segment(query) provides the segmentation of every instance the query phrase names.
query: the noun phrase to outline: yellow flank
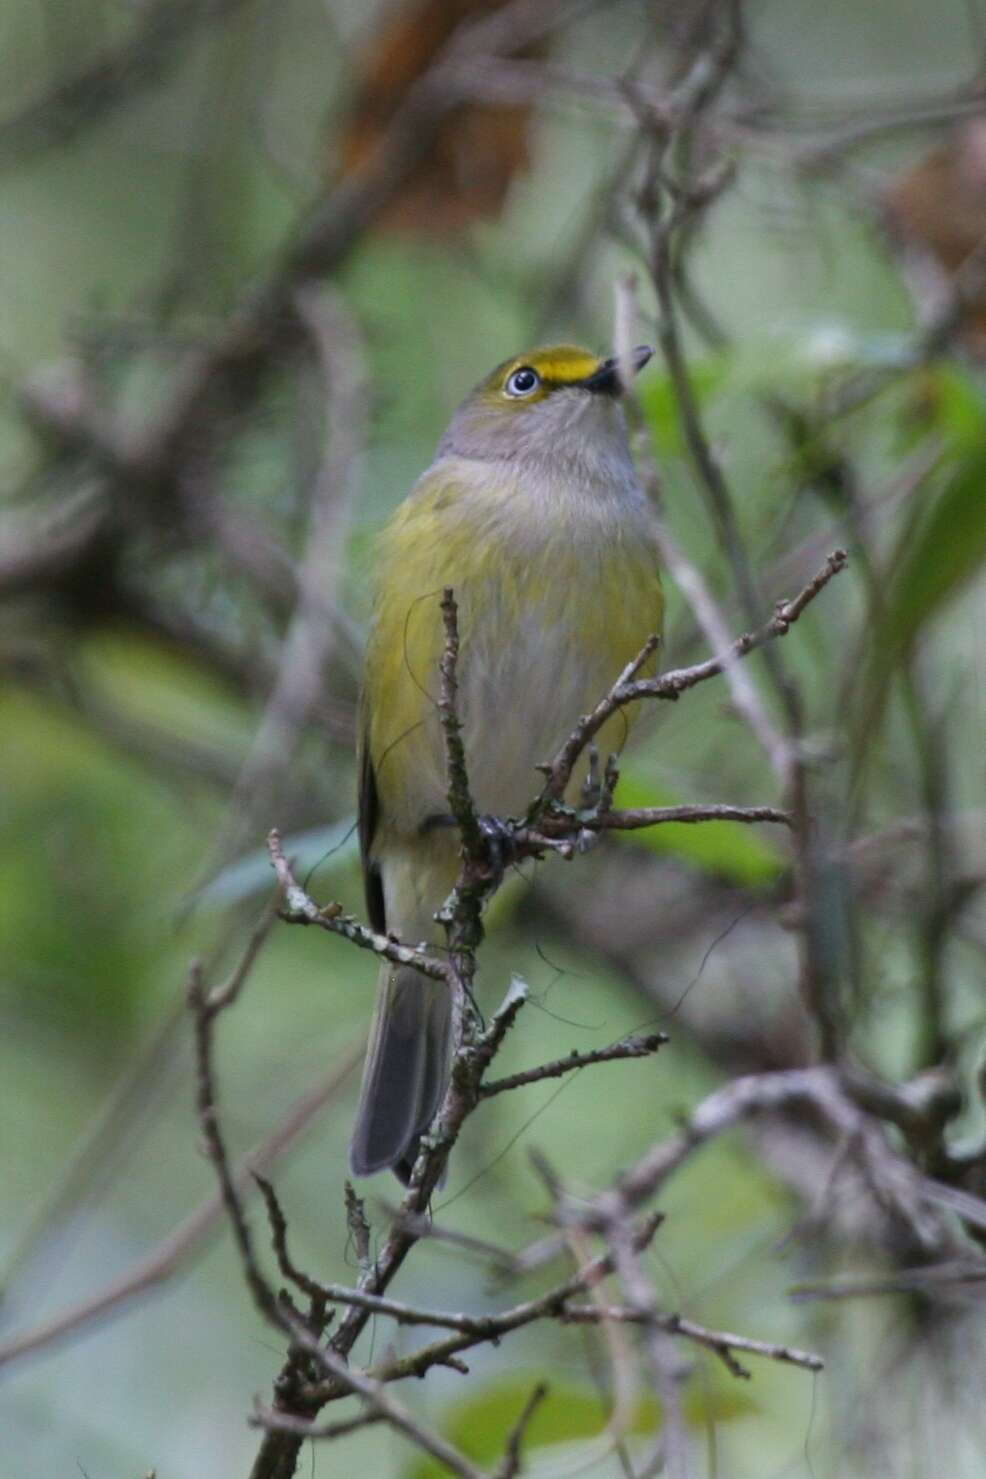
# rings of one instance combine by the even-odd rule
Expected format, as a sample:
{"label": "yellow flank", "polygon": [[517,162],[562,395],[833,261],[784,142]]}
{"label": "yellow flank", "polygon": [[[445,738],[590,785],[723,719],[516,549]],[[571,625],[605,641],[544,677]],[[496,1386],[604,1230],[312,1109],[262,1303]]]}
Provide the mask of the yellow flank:
{"label": "yellow flank", "polygon": [[[517,815],[537,791],[536,763],[549,759],[581,714],[598,700],[651,634],[660,630],[663,610],[654,544],[640,529],[585,501],[565,519],[551,506],[525,508],[521,487],[488,478],[470,487],[454,471],[433,472],[401,507],[382,538],[374,630],[365,668],[366,735],[380,802],[380,835],[412,837],[424,816],[446,812],[441,739],[436,712],[443,633],[439,604],[444,585],[453,586],[460,609],[460,707],[474,793],[481,811]],[[619,715],[601,736],[600,748],[621,749],[628,723]]]}

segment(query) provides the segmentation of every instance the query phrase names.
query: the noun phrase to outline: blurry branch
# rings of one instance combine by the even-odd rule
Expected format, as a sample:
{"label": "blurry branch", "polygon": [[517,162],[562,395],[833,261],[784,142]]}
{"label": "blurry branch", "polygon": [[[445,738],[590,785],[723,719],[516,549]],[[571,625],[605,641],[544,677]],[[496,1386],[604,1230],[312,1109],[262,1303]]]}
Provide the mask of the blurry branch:
{"label": "blurry branch", "polygon": [[108,512],[94,487],[84,485],[56,505],[36,513],[9,512],[0,517],[0,594],[7,597],[16,596],[38,584],[57,584],[80,563],[87,552],[98,545],[108,526]]}
{"label": "blurry branch", "polygon": [[[225,1206],[218,1192],[209,1197],[152,1250],[104,1288],[43,1323],[0,1342],[0,1368],[82,1334],[163,1285],[207,1247],[211,1238],[221,1230]],[[280,1156],[290,1149],[326,1106],[337,1097],[364,1053],[363,1037],[342,1050],[325,1075],[293,1104],[278,1125],[241,1159],[231,1176],[241,1196],[247,1196],[257,1175],[270,1170]]]}
{"label": "blurry branch", "polygon": [[290,771],[299,740],[323,688],[332,645],[335,601],[342,570],[346,528],[356,492],[355,462],[361,450],[365,428],[368,389],[359,332],[339,297],[306,290],[298,306],[318,346],[328,390],[327,450],[312,493],[309,528],[295,582],[297,600],[278,658],[276,680],[230,799],[225,834],[214,850],[218,862],[254,830],[255,822],[275,806],[280,784]]}
{"label": "blurry branch", "polygon": [[[321,1345],[320,1338],[329,1318],[325,1297],[312,1292],[306,1315],[298,1312],[284,1290],[279,1296],[262,1272],[235,1175],[232,1170],[218,1114],[214,1065],[214,1024],[219,1015],[234,1003],[239,990],[206,993],[199,964],[194,963],[189,974],[188,999],[195,1026],[198,1115],[206,1150],[219,1182],[221,1200],[231,1223],[244,1274],[256,1306],[266,1321],[289,1337],[289,1360],[280,1384],[282,1393],[292,1383],[318,1370],[340,1385],[345,1392],[361,1396],[375,1416],[384,1420],[463,1479],[480,1479],[480,1471],[440,1436],[421,1425],[374,1380],[346,1363],[333,1349]],[[275,1415],[267,1423],[277,1433]]]}
{"label": "blurry branch", "polygon": [[560,1213],[564,1221],[589,1230],[604,1228],[615,1218],[624,1218],[661,1190],[668,1177],[701,1145],[749,1117],[798,1109],[818,1117],[835,1139],[858,1164],[874,1198],[889,1218],[908,1233],[914,1245],[927,1256],[957,1257],[965,1246],[938,1210],[942,1198],[936,1184],[921,1173],[909,1159],[894,1150],[877,1120],[860,1107],[853,1095],[853,1080],[828,1066],[751,1074],[734,1080],[704,1099],[675,1137],[654,1146],[620,1176],[612,1190],[588,1201],[573,1202]]}
{"label": "blurry branch", "polygon": [[157,0],[138,11],[129,36],[121,44],[103,49],[94,60],[75,73],[58,79],[48,92],[0,121],[0,169],[20,165],[42,152],[66,144],[160,81],[178,61],[181,49],[200,26],[221,21],[241,7],[246,0]]}
{"label": "blurry branch", "polygon": [[128,713],[124,706],[115,704],[93,683],[83,682],[80,675],[60,651],[52,651],[47,643],[32,640],[0,645],[0,673],[42,696],[48,704],[64,710],[75,720],[84,722],[100,739],[130,761],[137,757],[172,779],[203,781],[225,795],[237,778],[235,759],[224,746],[198,741],[186,735],[180,737],[165,727]]}
{"label": "blurry branch", "polygon": [[[677,106],[671,122],[643,109],[638,120],[649,145],[642,184],[635,201],[637,216],[635,244],[648,269],[658,306],[658,339],[686,447],[719,544],[728,563],[744,620],[754,621],[761,604],[729,481],[707,431],[689,371],[682,318],[690,300],[682,301],[683,259],[710,211],[735,178],[735,161],[703,136],[703,121],[710,116],[741,56],[744,37],[741,5],[735,0],[709,11],[709,27],[696,29],[693,49],[684,55],[674,93]],[[834,1061],[841,1051],[843,1034],[841,961],[834,960],[830,942],[835,934],[825,891],[826,856],[811,798],[803,695],[791,680],[777,651],[768,647],[763,664],[783,716],[783,733],[779,731],[753,686],[742,674],[733,684],[733,696],[739,710],[763,746],[783,786],[784,802],[790,811],[795,849],[795,878],[799,910],[800,992],[817,1028],[822,1057]],[[702,629],[719,641],[724,624],[702,579],[669,539],[665,550]]]}
{"label": "blurry branch", "polygon": [[[338,313],[317,333],[333,396],[341,403],[329,416],[335,437],[314,495],[310,545],[302,573],[272,536],[214,488],[224,455],[277,371],[298,358],[311,339],[311,285],[338,272],[430,150],[443,120],[457,103],[450,70],[468,57],[484,59],[525,47],[603,0],[512,0],[494,13],[458,27],[432,67],[413,84],[371,154],[324,197],[313,201],[218,328],[196,344],[161,344],[157,398],[135,426],[114,403],[107,379],[82,353],[22,388],[20,402],[25,423],[35,432],[45,464],[39,483],[53,491],[82,486],[61,508],[5,519],[0,540],[0,600],[32,597],[58,612],[73,638],[93,624],[116,620],[178,647],[235,686],[246,699],[268,704],[268,739],[282,737],[286,707],[297,731],[304,715],[348,736],[351,726],[323,699],[303,701],[319,646],[328,652],[327,622],[311,595],[319,569],[331,572],[339,530],[332,527],[326,486],[336,480],[366,407],[354,404],[363,387],[346,379],[353,366],[353,334],[343,331]],[[260,642],[247,645],[210,626],[185,598],[179,579],[163,598],[146,578],[149,557],[166,567],[176,556],[204,548],[214,551],[226,573],[243,581],[276,628],[294,620],[286,675]],[[169,44],[190,24],[225,10],[221,2],[196,4],[154,4],[126,46],[72,83],[50,118],[77,118],[80,97],[99,110],[138,85],[148,53],[169,50],[157,28],[165,27]],[[9,129],[8,140],[26,138],[27,121]],[[249,767],[269,770],[269,761],[257,750]],[[59,123],[41,131],[45,138],[61,138]]]}
{"label": "blurry branch", "polygon": [[[598,111],[610,121],[628,130],[639,127],[641,119],[670,130],[689,113],[704,145],[729,146],[806,174],[822,174],[836,169],[855,150],[888,135],[940,127],[982,116],[984,102],[983,86],[977,83],[935,96],[902,98],[882,114],[872,99],[863,107],[847,102],[835,105],[828,116],[799,115],[792,97],[762,95],[747,103],[732,100],[708,114],[694,111],[689,95],[679,96],[671,88],[639,77],[609,76],[555,63],[520,58],[496,59],[484,66],[471,59],[457,64],[451,78],[462,99],[493,104],[553,104],[579,112]],[[727,73],[734,56],[724,55]]]}
{"label": "blurry branch", "polygon": [[932,1264],[910,1269],[900,1269],[889,1275],[796,1284],[788,1291],[796,1301],[845,1299],[914,1293],[930,1296],[940,1295],[946,1298],[960,1289],[986,1283],[986,1260],[978,1263],[956,1261],[952,1263]]}
{"label": "blurry branch", "polygon": [[671,1335],[680,1335],[712,1350],[722,1359],[732,1375],[748,1379],[750,1374],[733,1358],[738,1351],[814,1371],[824,1369],[824,1362],[816,1354],[779,1343],[759,1341],[748,1337],[710,1330],[679,1315],[615,1306],[574,1306],[567,1309],[564,1316],[565,1323],[596,1323],[614,1321],[636,1324],[649,1323]]}
{"label": "blurry branch", "polygon": [[[623,1297],[635,1323],[639,1324],[643,1349],[645,1369],[649,1368],[649,1385],[660,1398],[662,1418],[661,1429],[650,1457],[644,1460],[643,1469],[646,1473],[656,1466],[671,1479],[686,1479],[690,1471],[688,1438],[682,1401],[684,1379],[687,1373],[679,1364],[668,1329],[662,1326],[656,1289],[646,1271],[632,1235],[632,1221],[628,1216],[613,1221],[604,1231],[605,1244],[610,1248],[614,1269],[623,1291]],[[735,1377],[748,1375],[723,1344],[717,1352]],[[564,1192],[560,1184],[553,1188],[556,1204]],[[675,1333],[683,1333],[679,1323]]]}
{"label": "blurry branch", "polygon": [[515,1423],[508,1436],[504,1458],[496,1473],[496,1479],[512,1479],[523,1470],[522,1444],[528,1427],[537,1409],[548,1394],[547,1384],[539,1382],[534,1386]]}
{"label": "blurry branch", "polygon": [[[666,525],[660,524],[658,536],[662,559],[671,577],[688,602],[705,637],[715,649],[725,650],[729,639],[726,620],[700,572],[686,557]],[[724,670],[735,708],[758,740],[781,784],[786,787],[790,761],[787,741],[777,731],[753,682],[744,668],[737,662],[733,662]]]}
{"label": "blurry branch", "polygon": [[981,84],[973,83],[966,88],[937,98],[928,97],[902,101],[879,116],[876,109],[867,108],[868,115],[853,121],[830,123],[821,139],[798,144],[793,152],[794,161],[805,173],[824,173],[835,169],[852,151],[892,134],[926,129],[930,126],[943,126],[981,117],[986,100]]}

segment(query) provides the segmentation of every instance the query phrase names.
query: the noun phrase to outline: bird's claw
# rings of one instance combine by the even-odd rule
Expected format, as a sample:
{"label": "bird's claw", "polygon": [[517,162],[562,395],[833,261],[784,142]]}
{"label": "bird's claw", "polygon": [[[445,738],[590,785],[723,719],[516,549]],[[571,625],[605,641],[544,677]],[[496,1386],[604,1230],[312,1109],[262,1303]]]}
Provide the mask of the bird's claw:
{"label": "bird's claw", "polygon": [[516,851],[513,829],[510,825],[496,816],[484,815],[479,818],[479,828],[483,841],[486,863],[493,878],[497,881],[501,879],[506,868],[514,858]]}

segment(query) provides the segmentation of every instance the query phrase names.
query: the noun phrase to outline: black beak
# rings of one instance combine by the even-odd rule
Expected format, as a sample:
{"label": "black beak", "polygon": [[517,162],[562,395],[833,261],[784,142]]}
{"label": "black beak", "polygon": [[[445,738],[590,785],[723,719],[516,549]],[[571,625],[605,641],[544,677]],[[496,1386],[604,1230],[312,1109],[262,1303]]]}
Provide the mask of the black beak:
{"label": "black beak", "polygon": [[[624,382],[621,378],[618,360],[614,357],[608,359],[591,375],[581,382],[583,388],[593,393],[614,396],[620,395],[624,388]],[[624,378],[629,374],[635,375],[644,367],[653,355],[653,349],[649,346],[643,345],[635,348],[623,363]]]}

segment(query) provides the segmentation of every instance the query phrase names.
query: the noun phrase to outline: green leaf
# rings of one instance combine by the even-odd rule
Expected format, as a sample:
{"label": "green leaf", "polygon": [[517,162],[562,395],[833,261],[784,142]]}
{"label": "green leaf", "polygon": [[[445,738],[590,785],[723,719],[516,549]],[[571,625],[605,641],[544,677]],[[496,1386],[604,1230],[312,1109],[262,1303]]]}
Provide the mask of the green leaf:
{"label": "green leaf", "polygon": [[926,628],[964,588],[986,562],[986,448],[981,439],[975,449],[959,463],[953,476],[930,502],[916,507],[890,561],[892,575],[884,606],[872,638],[856,725],[856,749],[864,748],[884,709],[894,670],[905,660]]}
{"label": "green leaf", "polygon": [[912,644],[920,629],[954,597],[986,561],[986,448],[982,444],[965,460],[927,512],[918,515],[917,527],[906,531],[896,566],[881,636],[898,652]]}
{"label": "green leaf", "polygon": [[[530,1396],[538,1378],[533,1373],[501,1377],[487,1384],[482,1390],[450,1406],[441,1428],[444,1436],[476,1463],[490,1467],[502,1458],[506,1440]],[[551,1383],[546,1396],[537,1408],[526,1431],[525,1452],[544,1446],[590,1440],[602,1434],[612,1413],[594,1389],[582,1385]],[[694,1428],[704,1427],[708,1421],[727,1422],[755,1410],[755,1403],[734,1380],[724,1381],[710,1368],[691,1381],[684,1397],[685,1417]],[[627,1427],[630,1434],[652,1434],[660,1428],[660,1404],[651,1392],[643,1394],[636,1404]],[[407,1479],[443,1479],[446,1470],[434,1460],[427,1457],[417,1459],[406,1472]]]}
{"label": "green leaf", "polygon": [[[664,823],[637,831],[612,834],[622,843],[665,855],[673,855],[704,871],[718,875],[745,886],[766,887],[772,884],[787,866],[784,854],[759,830],[748,824],[724,821],[697,823]],[[616,805],[625,808],[681,805],[683,798],[631,769],[622,772],[616,796]]]}
{"label": "green leaf", "polygon": [[947,362],[922,371],[930,383],[935,403],[936,422],[957,449],[967,450],[981,447],[986,406],[981,385],[966,369],[957,364]]}
{"label": "green leaf", "polygon": [[[681,431],[678,399],[669,375],[651,373],[640,385],[640,401],[651,430],[658,454],[665,457],[678,456],[685,450]],[[700,406],[710,399],[726,382],[730,366],[728,355],[720,355],[692,361],[689,366],[689,376],[695,398]]]}
{"label": "green leaf", "polygon": [[[534,1376],[506,1376],[488,1384],[478,1394],[464,1398],[449,1408],[441,1428],[445,1437],[478,1464],[491,1465],[502,1456],[507,1437],[529,1397],[536,1382]],[[594,1391],[580,1387],[553,1384],[535,1412],[527,1430],[526,1448],[593,1438],[605,1429],[607,1415],[598,1396]],[[407,1472],[409,1479],[443,1479],[446,1470],[433,1459],[420,1458]],[[656,1425],[653,1410],[642,1427],[635,1427],[635,1431],[646,1431]]]}

